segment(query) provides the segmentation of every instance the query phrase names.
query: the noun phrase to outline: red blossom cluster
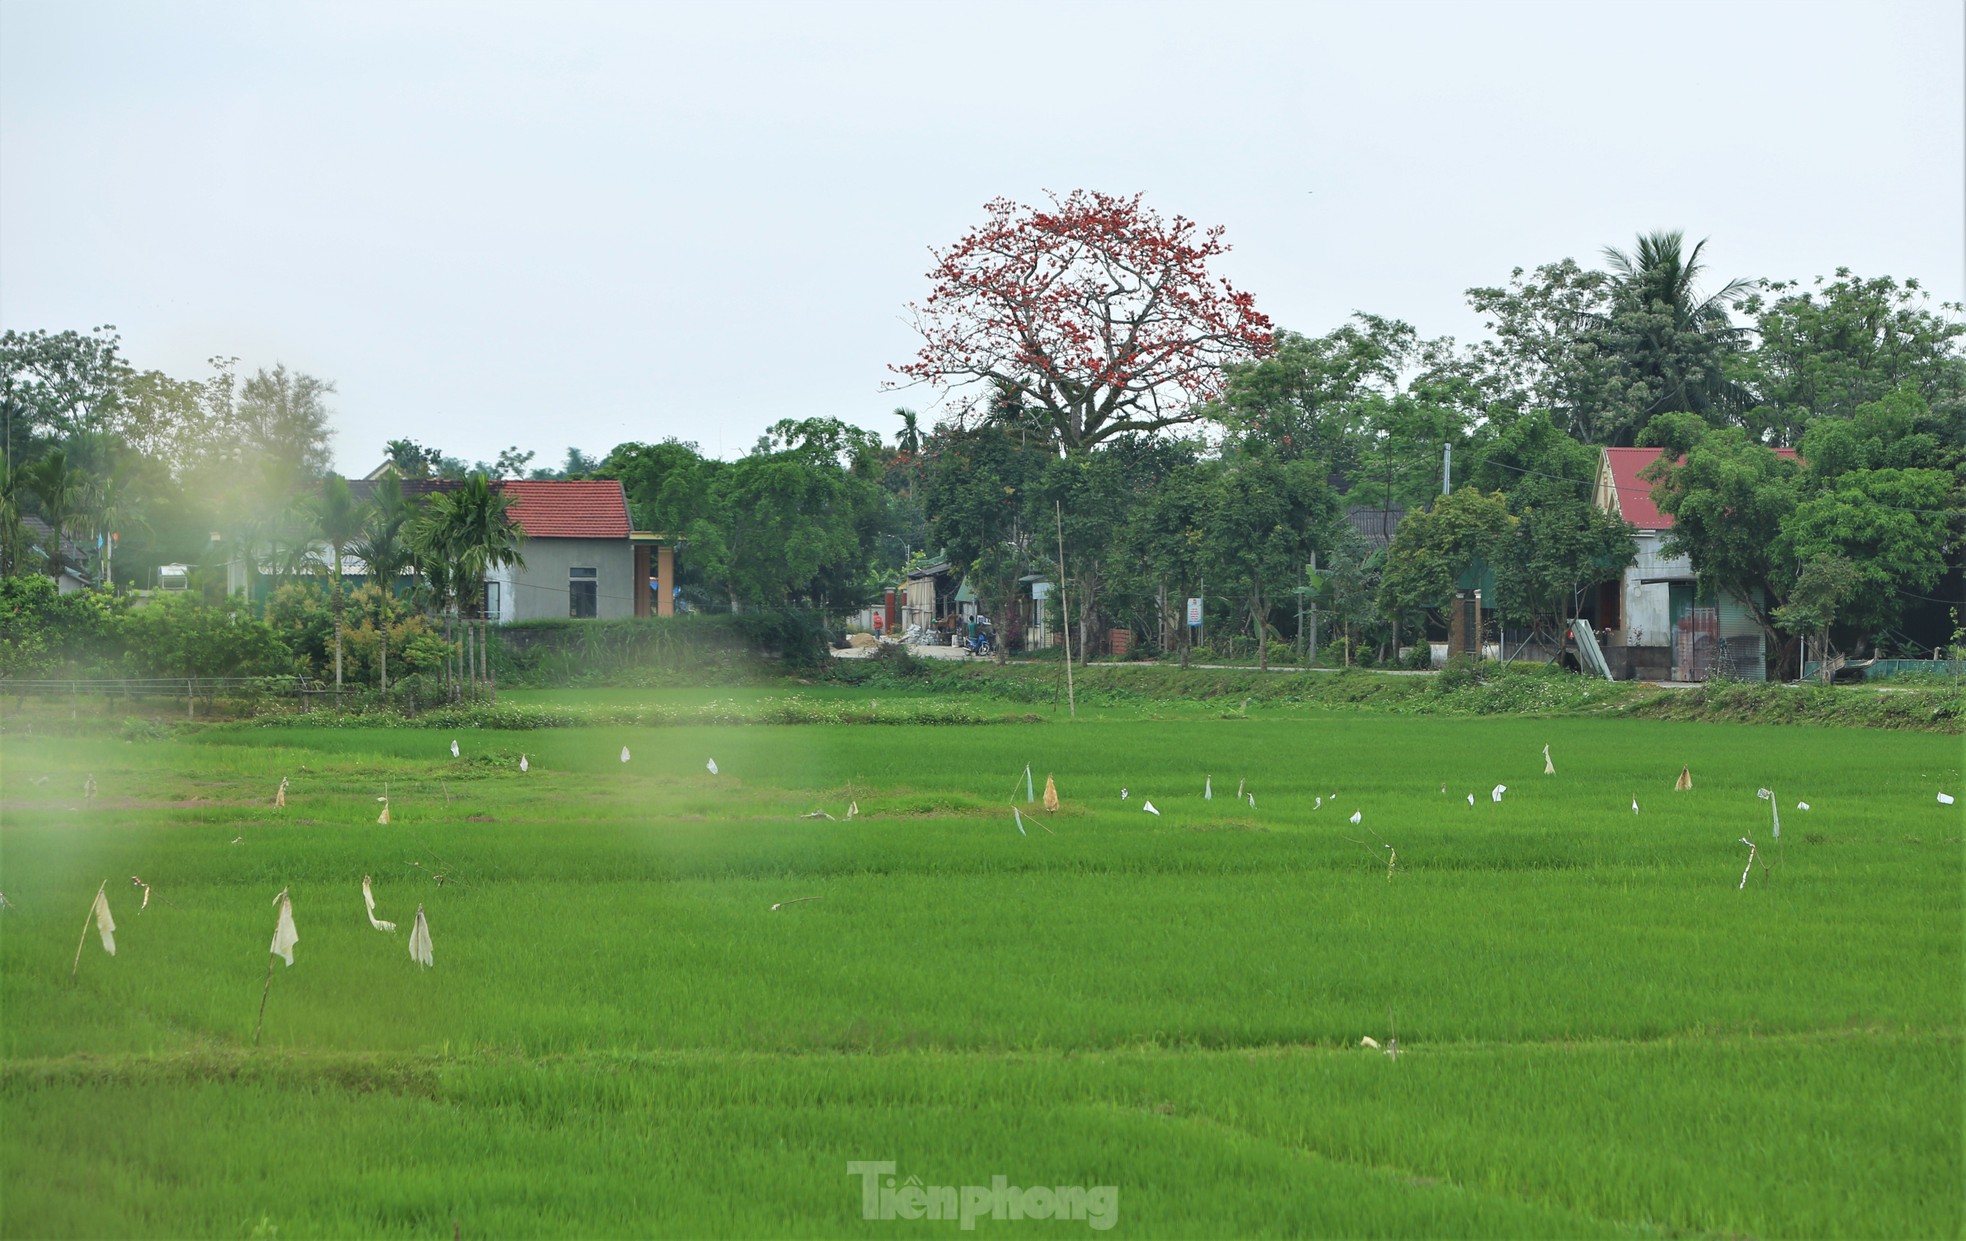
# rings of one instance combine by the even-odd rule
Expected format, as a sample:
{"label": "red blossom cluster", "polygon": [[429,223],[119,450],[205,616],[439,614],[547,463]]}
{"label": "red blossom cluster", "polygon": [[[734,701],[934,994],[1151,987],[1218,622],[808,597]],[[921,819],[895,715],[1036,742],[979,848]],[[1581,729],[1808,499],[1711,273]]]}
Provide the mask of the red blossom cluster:
{"label": "red blossom cluster", "polygon": [[924,345],[914,361],[891,369],[914,380],[952,388],[987,380],[1009,386],[1028,407],[1045,414],[1062,448],[1079,452],[1114,435],[1193,421],[1220,392],[1225,365],[1263,356],[1272,350],[1272,325],[1249,296],[1208,271],[1208,261],[1229,251],[1220,227],[1205,230],[1182,215],[1165,221],[1134,195],[1130,199],[1079,189],[1041,210],[1000,198],[986,205],[987,221],[935,256],[932,293],[909,308]]}

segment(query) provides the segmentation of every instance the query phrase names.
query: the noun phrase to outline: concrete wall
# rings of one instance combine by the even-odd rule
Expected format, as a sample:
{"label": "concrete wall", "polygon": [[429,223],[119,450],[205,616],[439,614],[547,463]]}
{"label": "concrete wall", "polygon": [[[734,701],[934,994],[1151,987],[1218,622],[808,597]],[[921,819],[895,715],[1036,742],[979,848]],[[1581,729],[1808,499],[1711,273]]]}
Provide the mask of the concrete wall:
{"label": "concrete wall", "polygon": [[627,540],[528,538],[521,546],[525,567],[500,569],[501,591],[499,622],[569,617],[569,569],[575,567],[597,569],[597,619],[611,619],[635,616],[635,593],[648,587],[635,578],[633,545]]}

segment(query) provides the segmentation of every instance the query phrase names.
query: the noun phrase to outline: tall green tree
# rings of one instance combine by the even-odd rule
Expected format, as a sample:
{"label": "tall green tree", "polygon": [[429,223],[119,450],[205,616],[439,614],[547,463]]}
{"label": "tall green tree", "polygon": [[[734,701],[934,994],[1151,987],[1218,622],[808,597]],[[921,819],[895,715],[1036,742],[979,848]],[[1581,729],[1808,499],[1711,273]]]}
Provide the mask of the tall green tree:
{"label": "tall green tree", "polygon": [[1821,419],[1854,419],[1858,410],[1904,388],[1923,401],[1931,417],[1933,433],[1952,443],[1966,442],[1966,356],[1960,351],[1966,328],[1960,304],[1933,303],[1915,279],[1900,284],[1890,277],[1862,278],[1841,267],[1830,280],[1819,277],[1806,286],[1794,281],[1775,283],[1741,303],[1743,311],[1754,319],[1759,345],[1747,359],[1743,377],[1759,396],[1750,423],[1784,444],[1795,444]]}
{"label": "tall green tree", "polygon": [[1390,402],[1401,390],[1403,376],[1421,346],[1414,328],[1402,322],[1360,312],[1339,328],[1319,338],[1278,330],[1270,356],[1230,367],[1217,415],[1238,442],[1263,447],[1279,461],[1312,458],[1326,463],[1344,480],[1364,472],[1363,459],[1371,452],[1371,410],[1374,404]]}
{"label": "tall green tree", "polygon": [[671,439],[659,443],[625,442],[614,447],[594,471],[594,477],[620,480],[638,528],[680,538],[706,509],[709,485],[719,463],[706,460],[695,443]]}
{"label": "tall green tree", "polygon": [[1652,418],[1664,413],[1691,412],[1714,426],[1740,420],[1753,400],[1736,375],[1749,344],[1748,331],[1732,322],[1730,309],[1753,291],[1754,281],[1732,280],[1710,294],[1701,289],[1703,240],[1688,249],[1680,232],[1642,234],[1630,252],[1608,246],[1604,253],[1608,271],[1586,271],[1570,259],[1540,267],[1526,279],[1518,268],[1507,287],[1469,289],[1469,304],[1484,315],[1491,335],[1469,355],[1479,385],[1491,403],[1517,410],[1548,409],[1571,436],[1591,445],[1631,446]]}
{"label": "tall green tree", "polygon": [[1505,560],[1518,523],[1504,495],[1467,486],[1439,499],[1431,510],[1407,514],[1395,532],[1379,587],[1380,610],[1388,615],[1446,609],[1452,603],[1463,576],[1482,563],[1492,566]]}
{"label": "tall green tree", "polygon": [[861,605],[872,594],[871,568],[890,509],[880,482],[880,444],[874,434],[827,418],[775,423],[753,452],[710,473],[702,503],[688,527],[689,554],[697,569],[724,592],[734,611],[749,607],[806,606],[834,612]]}
{"label": "tall green tree", "polygon": [[370,499],[364,509],[361,531],[349,550],[362,562],[372,583],[379,587],[376,598],[380,688],[387,692],[390,627],[397,609],[397,581],[415,565],[415,550],[410,538],[419,506],[405,494],[399,479],[386,473],[374,486]]}
{"label": "tall green tree", "polygon": [[1267,669],[1272,609],[1301,582],[1311,551],[1330,543],[1334,526],[1340,515],[1337,502],[1314,463],[1279,461],[1265,453],[1251,453],[1229,463],[1217,473],[1209,507],[1204,548],[1212,578],[1241,592],[1246,617],[1257,645],[1259,666]]}
{"label": "tall green tree", "polygon": [[1687,556],[1703,585],[1727,592],[1747,610],[1767,636],[1772,650],[1784,640],[1773,613],[1786,602],[1798,570],[1783,544],[1782,531],[1801,498],[1801,466],[1758,443],[1742,427],[1712,428],[1695,414],[1673,414],[1660,417],[1648,428],[1647,437],[1666,450],[1643,476],[1653,483],[1652,498],[1674,521],[1661,549],[1665,556]]}
{"label": "tall green tree", "polygon": [[332,609],[334,617],[334,660],[335,688],[340,691],[343,680],[343,634],[345,627],[342,563],[345,552],[361,535],[366,515],[362,506],[354,497],[346,478],[331,474],[323,482],[320,490],[312,499],[310,511],[314,532],[329,547],[330,555],[327,567],[332,585]]}
{"label": "tall green tree", "polygon": [[1117,556],[1143,572],[1151,584],[1159,646],[1178,648],[1185,667],[1193,644],[1193,633],[1186,624],[1185,599],[1199,596],[1209,561],[1205,545],[1217,462],[1202,462],[1191,457],[1174,463],[1148,488],[1144,489],[1128,513],[1128,521],[1114,549]]}
{"label": "tall green tree", "polygon": [[28,575],[34,571],[29,565],[31,538],[25,523],[26,511],[29,504],[28,489],[19,469],[9,455],[0,449],[0,580]]}
{"label": "tall green tree", "polygon": [[257,481],[274,495],[296,494],[329,475],[331,468],[332,415],[326,399],[335,393],[335,383],[277,365],[271,371],[262,368],[241,383],[234,407],[234,446]]}
{"label": "tall green tree", "polygon": [[1734,279],[1710,294],[1699,288],[1705,240],[1686,248],[1683,232],[1663,231],[1641,235],[1630,253],[1610,246],[1604,252],[1613,280],[1610,314],[1601,325],[1604,346],[1616,362],[1622,395],[1630,410],[1619,442],[1629,444],[1653,416],[1669,412],[1691,412],[1718,426],[1743,415],[1752,403],[1750,395],[1730,374],[1749,342],[1748,331],[1732,322],[1730,310],[1757,287],[1756,281]]}
{"label": "tall green tree", "polygon": [[43,520],[53,532],[46,549],[47,575],[58,583],[66,565],[62,542],[73,531],[88,481],[82,471],[71,464],[64,449],[57,448],[47,452],[40,460],[21,470],[21,480],[34,498]]}
{"label": "tall green tree", "polygon": [[[930,438],[922,501],[930,516],[930,532],[953,567],[970,578],[983,610],[1000,618],[1012,615],[1019,578],[1050,559],[1029,516],[1030,499],[1053,456],[1045,446],[1000,423],[987,423],[967,429],[945,425]],[[1006,657],[1004,635],[998,636],[998,659]]]}
{"label": "tall green tree", "polygon": [[442,571],[465,643],[460,682],[473,694],[481,683],[495,695],[487,650],[488,625],[485,613],[485,582],[489,574],[506,565],[523,566],[523,535],[509,513],[514,499],[494,488],[482,473],[469,476],[461,486],[434,495],[412,526],[412,540],[423,562],[443,561]]}
{"label": "tall green tree", "polygon": [[1510,513],[1519,519],[1505,554],[1494,565],[1498,588],[1509,611],[1527,614],[1535,624],[1564,629],[1579,612],[1583,596],[1594,584],[1618,578],[1637,558],[1635,529],[1622,519],[1595,508],[1591,492],[1599,452],[1570,438],[1544,410],[1492,420],[1476,445],[1477,462],[1469,478],[1474,487],[1505,493]]}

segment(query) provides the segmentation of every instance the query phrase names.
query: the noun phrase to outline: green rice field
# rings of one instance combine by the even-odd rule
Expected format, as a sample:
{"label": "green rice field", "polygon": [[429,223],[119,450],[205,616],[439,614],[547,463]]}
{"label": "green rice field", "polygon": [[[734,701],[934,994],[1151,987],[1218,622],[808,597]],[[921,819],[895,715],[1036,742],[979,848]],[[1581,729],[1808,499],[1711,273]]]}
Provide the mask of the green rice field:
{"label": "green rice field", "polygon": [[[1077,721],[1002,703],[1005,722],[590,726],[520,730],[222,725],[192,731],[4,720],[0,797],[0,1235],[39,1236],[1549,1236],[1960,1237],[1966,1226],[1966,825],[1960,737],[1920,733],[1611,719],[1411,718],[1289,708],[1090,711]],[[742,690],[750,705],[779,693],[906,718],[908,699],[872,689]],[[717,701],[711,692],[534,695],[555,709]],[[276,893],[293,899],[296,961],[268,969]],[[118,951],[107,956],[86,914],[105,879]],[[427,914],[435,967],[409,958],[417,906]],[[1037,793],[1052,773],[1063,804],[1054,815],[1026,800],[1026,765]],[[361,900],[363,875],[396,932],[372,929]]]}

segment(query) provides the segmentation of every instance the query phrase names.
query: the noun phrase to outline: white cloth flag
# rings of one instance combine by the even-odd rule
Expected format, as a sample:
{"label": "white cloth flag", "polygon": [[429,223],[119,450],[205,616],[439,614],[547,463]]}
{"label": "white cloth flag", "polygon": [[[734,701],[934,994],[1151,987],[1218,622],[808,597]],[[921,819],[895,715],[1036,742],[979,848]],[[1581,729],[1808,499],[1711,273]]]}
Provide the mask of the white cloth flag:
{"label": "white cloth flag", "polygon": [[1779,806],[1773,791],[1766,788],[1757,789],[1757,797],[1770,803],[1773,825],[1772,829],[1773,837],[1778,839],[1780,835]]}
{"label": "white cloth flag", "polygon": [[1212,800],[1212,777],[1205,776],[1204,800]]}
{"label": "white cloth flag", "polygon": [[1545,774],[1556,774],[1550,752],[1550,747],[1546,744],[1543,748],[1543,754],[1545,758]]}
{"label": "white cloth flag", "polygon": [[1355,811],[1349,821],[1354,825],[1359,825],[1362,821],[1362,811]]}
{"label": "white cloth flag", "polygon": [[1149,799],[1143,802],[1143,810],[1158,817],[1160,813],[1153,805]]}
{"label": "white cloth flag", "polygon": [[1016,824],[1021,835],[1028,835],[1021,818],[1021,812],[1017,807],[1013,806],[1013,812]]}
{"label": "white cloth flag", "polygon": [[365,875],[362,881],[362,892],[369,920],[375,929],[386,932],[393,932],[396,928],[396,924],[391,921],[379,920],[376,915],[375,908],[375,901],[372,893],[370,876]]}
{"label": "white cloth flag", "polygon": [[431,940],[423,906],[419,905],[416,912],[414,925],[409,944],[409,950],[412,960],[425,967],[430,967],[434,964],[433,960]]}
{"label": "white cloth flag", "polygon": [[631,757],[629,747],[625,745],[621,748],[620,757],[620,762],[624,764],[628,763]]}
{"label": "white cloth flag", "polygon": [[1494,803],[1500,803],[1506,790],[1507,786],[1503,784],[1497,784],[1491,791],[1491,798]]}
{"label": "white cloth flag", "polygon": [[706,765],[707,769],[710,774],[715,775],[719,773],[719,768],[714,758],[710,758]]}
{"label": "white cloth flag", "polygon": [[298,939],[297,930],[293,918],[292,903],[287,889],[283,889],[275,899],[279,909],[276,927],[270,946],[270,952],[282,958],[289,967],[293,964],[293,951]]}
{"label": "white cloth flag", "polygon": [[453,758],[460,757],[461,752],[459,742],[454,738],[450,744],[450,751]]}
{"label": "white cloth flag", "polygon": [[523,774],[529,771],[529,763],[526,755],[523,752],[519,763],[519,768]]}
{"label": "white cloth flag", "polygon": [[1937,794],[1937,800],[1939,804],[1947,805],[1951,805],[1955,803],[1955,799],[1952,795],[1942,792]]}
{"label": "white cloth flag", "polygon": [[116,953],[114,937],[115,926],[106,897],[106,891],[100,887],[91,909],[104,951],[113,957]]}

